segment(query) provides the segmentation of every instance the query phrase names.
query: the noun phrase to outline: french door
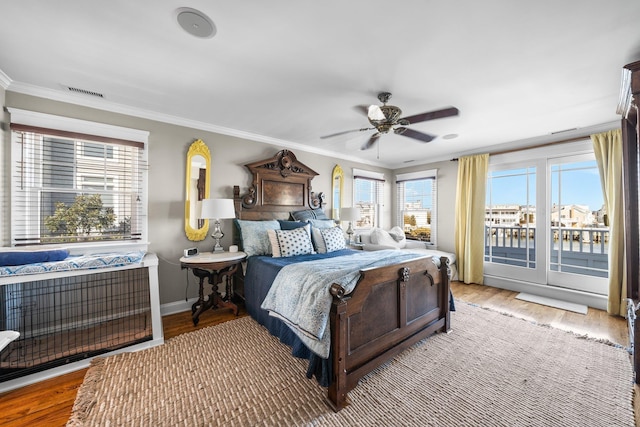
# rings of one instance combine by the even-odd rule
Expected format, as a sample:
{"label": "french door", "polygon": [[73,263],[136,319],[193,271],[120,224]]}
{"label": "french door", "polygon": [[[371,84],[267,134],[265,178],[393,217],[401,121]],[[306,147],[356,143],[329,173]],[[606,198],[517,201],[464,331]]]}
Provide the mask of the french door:
{"label": "french door", "polygon": [[578,153],[548,153],[512,163],[503,162],[491,165],[488,177],[485,219],[485,274],[539,284],[555,286],[602,295],[607,295],[608,255],[608,224],[597,166],[593,153],[588,150]]}

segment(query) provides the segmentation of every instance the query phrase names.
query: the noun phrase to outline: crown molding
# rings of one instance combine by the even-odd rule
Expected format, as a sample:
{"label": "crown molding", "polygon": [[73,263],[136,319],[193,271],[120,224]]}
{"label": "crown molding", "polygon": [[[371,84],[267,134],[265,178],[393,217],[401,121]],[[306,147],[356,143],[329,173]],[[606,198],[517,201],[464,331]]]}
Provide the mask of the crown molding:
{"label": "crown molding", "polygon": [[551,134],[507,142],[484,147],[482,149],[462,152],[455,155],[441,156],[435,156],[424,161],[419,161],[413,162],[409,165],[405,164],[397,164],[386,166],[394,170],[401,169],[444,161],[448,161],[458,157],[488,153],[491,155],[502,151],[523,150],[527,150],[537,148],[542,145],[564,142],[569,139],[582,138],[586,140],[590,139],[590,135],[620,128],[620,121],[612,121],[594,125],[588,126],[559,134]]}
{"label": "crown molding", "polygon": [[6,73],[4,73],[4,71],[0,69],[0,87],[1,87],[6,90],[10,85],[12,82],[12,81]]}
{"label": "crown molding", "polygon": [[13,92],[86,107],[155,121],[163,123],[186,127],[208,132],[216,133],[271,145],[292,150],[297,150],[339,159],[386,168],[390,167],[381,162],[370,161],[346,155],[342,155],[333,151],[307,146],[302,144],[230,128],[220,126],[176,116],[161,113],[116,103],[103,99],[96,99],[73,93],[66,93],[58,90],[17,82],[12,82],[7,89]]}

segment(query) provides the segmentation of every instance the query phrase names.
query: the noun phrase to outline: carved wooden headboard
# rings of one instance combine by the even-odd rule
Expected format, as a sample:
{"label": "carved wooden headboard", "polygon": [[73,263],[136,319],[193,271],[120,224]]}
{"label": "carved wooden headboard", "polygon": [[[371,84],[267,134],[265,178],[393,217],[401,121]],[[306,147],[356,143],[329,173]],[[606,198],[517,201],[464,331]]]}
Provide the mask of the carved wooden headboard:
{"label": "carved wooden headboard", "polygon": [[246,194],[240,196],[240,186],[234,186],[234,200],[237,219],[247,220],[290,219],[290,212],[308,209],[322,208],[324,197],[323,193],[312,193],[311,180],[319,174],[297,160],[295,155],[290,150],[281,150],[271,158],[244,165],[251,171],[253,177],[251,185]]}

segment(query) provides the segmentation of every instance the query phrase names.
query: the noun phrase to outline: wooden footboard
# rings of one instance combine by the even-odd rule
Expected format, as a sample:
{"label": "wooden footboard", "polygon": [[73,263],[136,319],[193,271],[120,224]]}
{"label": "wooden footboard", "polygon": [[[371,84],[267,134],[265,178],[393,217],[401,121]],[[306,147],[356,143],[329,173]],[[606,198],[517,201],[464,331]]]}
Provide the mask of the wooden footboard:
{"label": "wooden footboard", "polygon": [[329,400],[335,412],[347,405],[347,393],[356,386],[362,377],[420,340],[438,332],[450,330],[449,298],[450,292],[446,257],[441,257],[439,270],[431,257],[425,257],[387,266],[362,270],[360,279],[354,291],[346,297],[341,286],[334,285],[330,291],[334,296],[330,315],[332,342],[333,379],[328,391]]}

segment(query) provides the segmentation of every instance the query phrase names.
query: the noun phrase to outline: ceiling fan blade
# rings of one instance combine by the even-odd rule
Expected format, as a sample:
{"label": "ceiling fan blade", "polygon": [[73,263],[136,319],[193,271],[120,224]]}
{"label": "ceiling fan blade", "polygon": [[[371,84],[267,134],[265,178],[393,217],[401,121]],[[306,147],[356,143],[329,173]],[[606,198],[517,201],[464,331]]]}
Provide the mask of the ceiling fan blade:
{"label": "ceiling fan blade", "polygon": [[325,139],[337,136],[354,132],[358,132],[371,130],[375,128],[361,128],[359,129],[354,129],[331,134],[322,136],[320,136],[320,139]]}
{"label": "ceiling fan blade", "polygon": [[371,136],[368,140],[361,148],[361,150],[366,150],[372,148],[375,144],[378,139],[381,135],[379,132],[377,132]]}
{"label": "ceiling fan blade", "polygon": [[436,138],[436,136],[424,133],[407,128],[403,127],[399,127],[394,129],[394,133],[415,139],[425,143],[429,142]]}
{"label": "ceiling fan blade", "polygon": [[453,116],[459,115],[459,110],[454,107],[450,107],[444,109],[428,112],[411,116],[405,117],[399,120],[408,121],[408,124],[411,124],[431,120]]}

